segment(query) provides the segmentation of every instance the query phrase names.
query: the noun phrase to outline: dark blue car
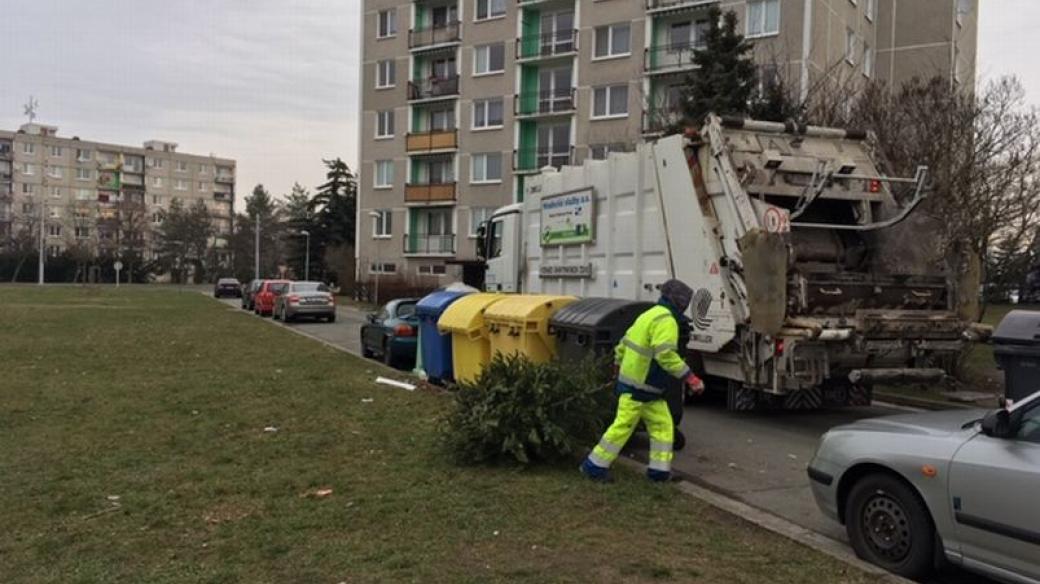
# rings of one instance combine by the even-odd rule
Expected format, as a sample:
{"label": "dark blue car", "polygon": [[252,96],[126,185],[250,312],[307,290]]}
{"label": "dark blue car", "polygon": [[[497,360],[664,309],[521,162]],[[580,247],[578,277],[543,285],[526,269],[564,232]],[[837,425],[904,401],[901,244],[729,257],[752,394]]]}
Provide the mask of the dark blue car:
{"label": "dark blue car", "polygon": [[419,321],[416,315],[416,305],[419,299],[413,298],[391,300],[379,312],[368,314],[368,322],[361,327],[360,338],[362,353],[365,357],[381,358],[388,366],[410,369],[414,367],[416,357]]}

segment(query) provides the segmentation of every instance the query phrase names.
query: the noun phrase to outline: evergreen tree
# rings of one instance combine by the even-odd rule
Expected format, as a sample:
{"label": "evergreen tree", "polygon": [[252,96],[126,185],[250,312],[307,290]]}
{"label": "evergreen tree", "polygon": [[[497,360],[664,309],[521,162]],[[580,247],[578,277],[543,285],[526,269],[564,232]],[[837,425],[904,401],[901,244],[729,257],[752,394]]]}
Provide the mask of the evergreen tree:
{"label": "evergreen tree", "polygon": [[259,216],[260,230],[260,277],[270,277],[278,275],[278,268],[284,259],[282,238],[284,227],[281,221],[281,209],[262,184],[257,184],[251,194],[245,198],[246,214],[238,216],[235,221],[236,229],[231,239],[231,245],[234,257],[234,273],[242,280],[253,279],[254,273],[256,224]]}
{"label": "evergreen tree", "polygon": [[[324,280],[331,281],[336,280],[340,276],[325,268],[330,264],[345,265],[344,259],[353,256],[353,246],[355,241],[357,202],[357,178],[340,158],[324,161],[328,169],[325,183],[320,186],[317,193],[311,202],[314,228],[311,232],[312,274],[319,273]],[[337,248],[337,256],[331,259],[327,256],[331,248]],[[318,263],[323,271],[315,272],[315,258],[319,259]]]}
{"label": "evergreen tree", "polygon": [[197,283],[205,280],[210,241],[214,234],[214,230],[209,212],[202,200],[198,201],[190,207],[185,208],[179,199],[174,199],[167,210],[163,212],[162,221],[157,231],[158,241],[158,258],[157,263],[161,271],[170,273],[176,282],[184,282],[189,273],[193,273]]}
{"label": "evergreen tree", "polygon": [[705,32],[704,46],[694,52],[693,61],[699,68],[688,76],[684,84],[681,100],[682,117],[681,126],[700,127],[709,113],[721,115],[746,115],[754,92],[756,77],[756,69],[750,55],[753,46],[737,31],[738,23],[736,14],[731,10],[723,14],[719,8],[712,6],[707,19],[709,25]]}
{"label": "evergreen tree", "polygon": [[305,231],[311,234],[310,257],[310,268],[312,277],[324,273],[322,261],[324,249],[320,247],[322,243],[321,239],[315,237],[320,235],[316,214],[312,204],[312,198],[310,192],[298,183],[294,183],[292,190],[286,198],[284,209],[287,229],[286,234],[286,259],[288,264],[297,276],[302,277],[305,273],[307,249],[307,237],[301,233]]}

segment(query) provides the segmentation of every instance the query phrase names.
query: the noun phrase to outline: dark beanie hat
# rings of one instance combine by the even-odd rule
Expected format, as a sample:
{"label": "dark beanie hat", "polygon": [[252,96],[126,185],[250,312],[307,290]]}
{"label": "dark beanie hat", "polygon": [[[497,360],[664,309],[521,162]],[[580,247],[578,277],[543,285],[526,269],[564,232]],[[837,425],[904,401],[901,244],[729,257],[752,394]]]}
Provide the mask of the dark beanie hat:
{"label": "dark beanie hat", "polygon": [[661,285],[661,297],[667,300],[681,312],[685,311],[691,302],[693,291],[691,288],[681,281],[676,279],[671,279]]}

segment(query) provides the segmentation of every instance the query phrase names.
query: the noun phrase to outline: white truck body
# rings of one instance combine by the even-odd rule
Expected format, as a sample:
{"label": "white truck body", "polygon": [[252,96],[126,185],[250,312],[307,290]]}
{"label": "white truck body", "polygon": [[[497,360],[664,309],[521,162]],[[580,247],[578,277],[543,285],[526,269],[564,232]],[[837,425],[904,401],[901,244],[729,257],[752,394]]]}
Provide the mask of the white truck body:
{"label": "white truck body", "polygon": [[[693,326],[689,348],[700,372],[727,386],[732,407],[745,410],[763,401],[795,408],[868,401],[872,383],[937,380],[966,343],[966,324],[954,314],[955,292],[946,277],[912,261],[907,236],[896,229],[923,198],[924,168],[912,180],[880,177],[863,135],[827,128],[802,128],[747,120],[727,121],[711,116],[701,132],[639,144],[635,152],[613,154],[605,161],[588,160],[581,166],[545,170],[525,183],[524,202],[497,210],[488,222],[483,246],[487,257],[486,288],[497,291],[656,300],[660,284],[674,276],[696,290],[688,314]],[[908,186],[913,200],[899,205],[889,186]]]}

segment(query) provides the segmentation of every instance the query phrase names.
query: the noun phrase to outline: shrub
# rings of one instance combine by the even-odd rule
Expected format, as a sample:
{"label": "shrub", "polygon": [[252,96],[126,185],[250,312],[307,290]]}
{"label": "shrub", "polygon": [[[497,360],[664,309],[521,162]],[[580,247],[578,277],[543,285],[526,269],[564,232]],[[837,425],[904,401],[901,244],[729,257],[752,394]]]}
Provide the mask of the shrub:
{"label": "shrub", "polygon": [[474,383],[461,386],[455,395],[455,402],[446,419],[444,441],[448,449],[458,462],[468,464],[512,459],[524,464],[555,461],[572,456],[598,439],[615,404],[610,384],[609,367],[591,358],[580,363],[554,361],[536,365],[522,356],[496,356]]}

